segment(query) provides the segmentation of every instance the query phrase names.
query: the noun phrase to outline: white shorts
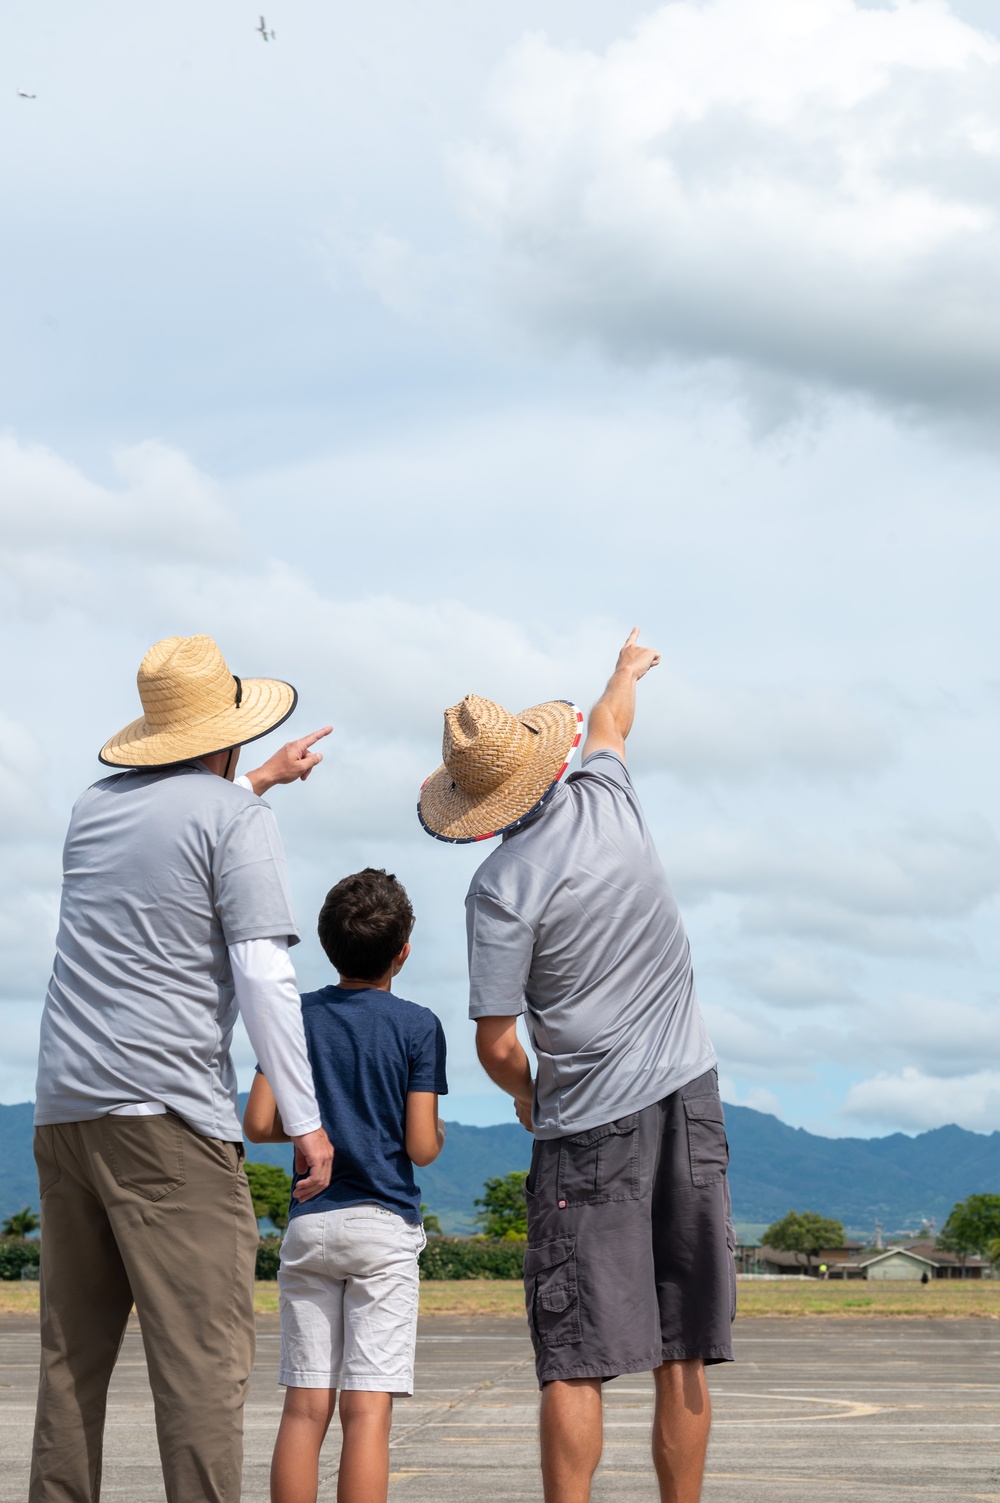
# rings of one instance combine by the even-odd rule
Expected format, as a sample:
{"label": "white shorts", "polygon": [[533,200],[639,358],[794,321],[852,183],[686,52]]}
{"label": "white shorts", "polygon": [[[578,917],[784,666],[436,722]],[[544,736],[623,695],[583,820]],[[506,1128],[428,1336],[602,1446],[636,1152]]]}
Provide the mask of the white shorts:
{"label": "white shorts", "polygon": [[291,1221],[282,1245],[279,1275],[281,1334],[279,1383],[289,1387],[318,1388],[412,1394],[419,1288],[418,1257],[426,1241],[422,1226],[374,1203],[298,1215]]}

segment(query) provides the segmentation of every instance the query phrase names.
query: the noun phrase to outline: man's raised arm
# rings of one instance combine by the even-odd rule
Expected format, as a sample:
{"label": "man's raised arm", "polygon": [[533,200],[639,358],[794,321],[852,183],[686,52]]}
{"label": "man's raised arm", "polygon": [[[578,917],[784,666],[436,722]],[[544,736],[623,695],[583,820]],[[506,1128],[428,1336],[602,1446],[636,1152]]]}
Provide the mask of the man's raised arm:
{"label": "man's raised arm", "polygon": [[636,626],[619,653],[616,667],[604,692],[591,710],[581,760],[599,750],[611,750],[625,761],[625,741],[632,727],[635,710],[635,686],[648,670],[660,662],[660,652],[636,645],[640,629]]}

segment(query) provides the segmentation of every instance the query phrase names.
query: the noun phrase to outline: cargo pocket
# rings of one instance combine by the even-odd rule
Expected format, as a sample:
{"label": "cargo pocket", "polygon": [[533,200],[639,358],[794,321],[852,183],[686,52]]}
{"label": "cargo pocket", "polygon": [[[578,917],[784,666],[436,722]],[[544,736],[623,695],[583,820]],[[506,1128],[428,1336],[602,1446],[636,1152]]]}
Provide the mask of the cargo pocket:
{"label": "cargo pocket", "polygon": [[38,1178],[40,1198],[60,1180],[61,1172],[56,1154],[55,1131],[52,1126],[42,1126],[34,1129],[33,1149]]}
{"label": "cargo pocket", "polygon": [[729,1162],[729,1148],[726,1135],[723,1107],[719,1096],[711,1095],[683,1099],[686,1120],[691,1178],[694,1186],[704,1186],[720,1182],[726,1173]]}
{"label": "cargo pocket", "polygon": [[524,1272],[527,1312],[532,1329],[539,1342],[547,1348],[577,1344],[582,1339],[575,1255],[575,1237],[554,1239],[525,1251]]}
{"label": "cargo pocket", "polygon": [[182,1130],[179,1121],[170,1114],[144,1117],[108,1116],[101,1119],[102,1140],[112,1174],[120,1188],[133,1192],[150,1201],[158,1201],[185,1183]]}
{"label": "cargo pocket", "polygon": [[639,1197],[638,1134],[639,1113],[632,1113],[620,1119],[559,1140],[559,1162],[557,1174],[557,1201],[569,1205],[594,1204],[611,1201],[635,1200]]}

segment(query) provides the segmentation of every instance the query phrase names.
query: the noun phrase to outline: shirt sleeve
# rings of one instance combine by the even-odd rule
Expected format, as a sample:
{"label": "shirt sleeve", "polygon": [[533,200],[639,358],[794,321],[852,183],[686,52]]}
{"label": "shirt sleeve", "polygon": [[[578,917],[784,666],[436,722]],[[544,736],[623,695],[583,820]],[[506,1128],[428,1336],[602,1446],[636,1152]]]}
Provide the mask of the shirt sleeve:
{"label": "shirt sleeve", "polygon": [[285,856],[275,817],[268,805],[258,801],[243,808],[224,828],[217,842],[212,859],[215,905],[228,947],[248,939],[283,938],[290,944],[298,943],[299,937],[292,906]]}
{"label": "shirt sleeve", "polygon": [[626,766],[621,757],[614,751],[608,748],[602,748],[590,754],[572,777],[576,779],[586,776],[597,777],[615,784],[630,792],[634,792],[632,781]]}
{"label": "shirt sleeve", "polygon": [[469,1018],[520,1015],[525,1009],[525,989],[529,975],[534,945],[534,936],[531,926],[487,893],[473,892],[467,897],[466,908],[470,993]]}
{"label": "shirt sleeve", "polygon": [[407,1091],[431,1092],[441,1095],[448,1093],[446,1073],[446,1039],[440,1020],[428,1010],[424,1010],[421,1027],[417,1029],[411,1046],[409,1077]]}
{"label": "shirt sleeve", "polygon": [[236,1000],[261,1069],[274,1093],[284,1129],[289,1136],[299,1136],[317,1129],[321,1123],[306,1046],[300,998],[286,939],[258,938],[231,944],[228,950],[233,973]]}

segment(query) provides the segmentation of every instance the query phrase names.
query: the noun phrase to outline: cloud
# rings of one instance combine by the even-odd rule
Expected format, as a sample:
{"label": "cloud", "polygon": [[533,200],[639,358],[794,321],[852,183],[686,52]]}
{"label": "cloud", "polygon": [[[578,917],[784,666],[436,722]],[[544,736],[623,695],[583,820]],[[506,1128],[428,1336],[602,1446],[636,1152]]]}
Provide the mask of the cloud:
{"label": "cloud", "polygon": [[945,1079],[936,1078],[910,1066],[897,1073],[880,1072],[874,1078],[856,1083],[849,1089],[841,1113],[842,1118],[874,1128],[921,1130],[953,1123],[973,1131],[994,1132],[1000,1117],[1000,1071],[987,1069]]}
{"label": "cloud", "polygon": [[969,815],[946,822],[915,818],[886,831],[855,833],[849,842],[818,834],[808,839],[799,831],[776,825],[756,832],[717,827],[674,839],[671,852],[671,877],[685,902],[703,901],[720,892],[744,899],[739,922],[747,933],[810,937],[876,954],[933,952],[955,942],[936,927],[968,917],[1000,890],[1000,841],[984,817]]}
{"label": "cloud", "polygon": [[540,33],[524,37],[495,76],[488,136],[459,150],[455,163],[466,205],[499,254],[502,293],[532,327],[560,338],[587,338],[627,364],[670,357],[731,363],[770,382],[803,383],[865,392],[895,407],[992,412],[1000,383],[1000,43],[957,18],[941,0],[901,0],[886,10],[845,0],[711,0],[661,5],[602,53],[552,43]]}
{"label": "cloud", "polygon": [[690,683],[666,664],[657,669],[656,687],[643,710],[644,761],[669,771],[687,782],[752,781],[763,777],[788,776],[844,780],[881,771],[898,753],[892,732],[847,691],[819,687],[797,690],[770,687],[711,689]]}
{"label": "cloud", "polygon": [[811,955],[783,949],[776,950],[769,948],[766,954],[740,954],[726,969],[726,973],[740,990],[747,990],[765,1002],[783,1009],[813,1008],[834,1005],[855,1006],[860,1000],[853,986],[844,979],[842,966],[834,966]]}
{"label": "cloud", "polygon": [[0,516],[3,526],[0,566],[12,571],[29,591],[55,559],[61,588],[72,588],[90,577],[76,561],[78,554],[146,554],[150,560],[221,561],[245,553],[245,540],[208,479],[181,451],[152,439],[116,450],[112,460],[118,487],[103,486],[85,477],[79,469],[39,444],[22,444],[10,433],[0,433]]}

